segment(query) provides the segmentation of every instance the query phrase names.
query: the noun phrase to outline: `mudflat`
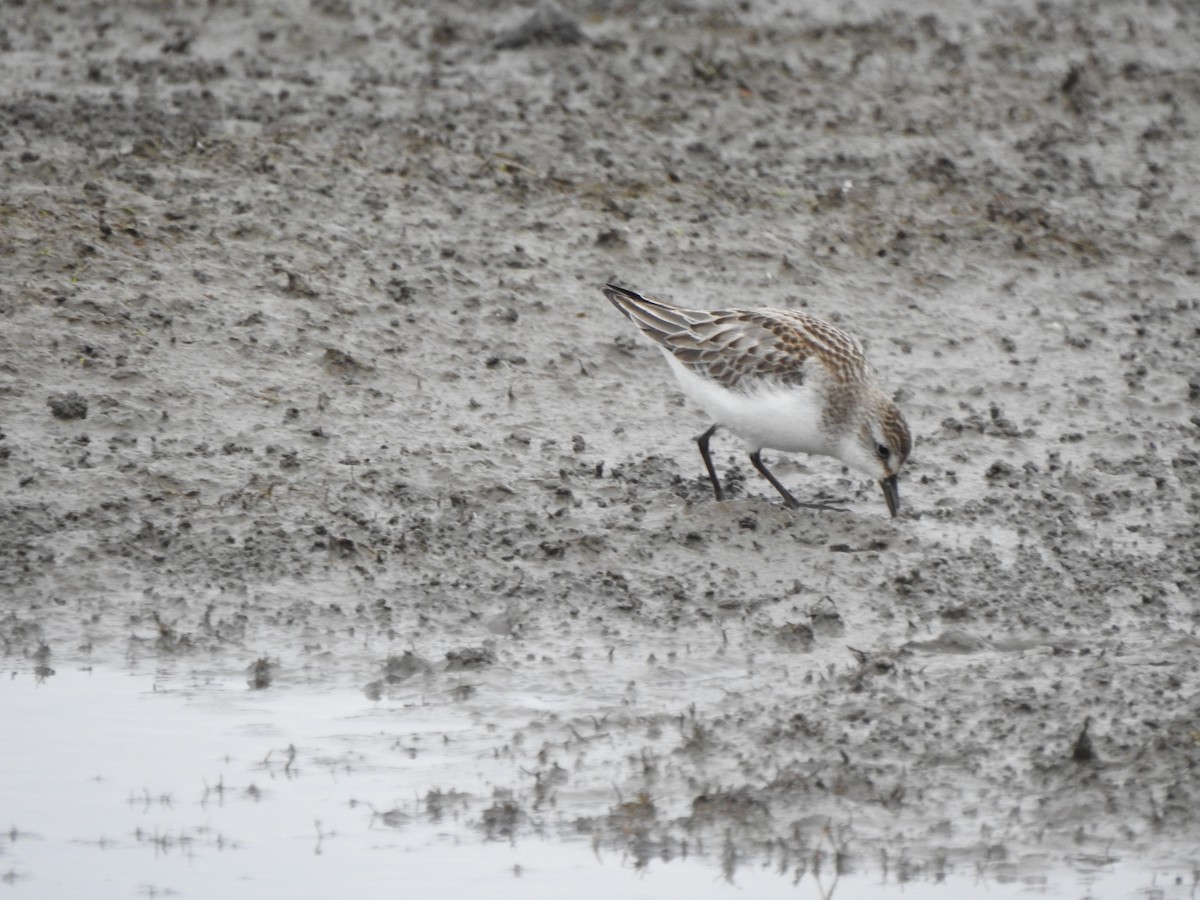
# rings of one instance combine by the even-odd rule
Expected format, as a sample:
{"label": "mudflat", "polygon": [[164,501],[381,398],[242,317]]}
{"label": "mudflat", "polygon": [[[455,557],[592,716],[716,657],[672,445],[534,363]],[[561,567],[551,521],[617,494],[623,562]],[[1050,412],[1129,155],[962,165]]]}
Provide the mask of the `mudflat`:
{"label": "mudflat", "polygon": [[[378,0],[26,3],[0,10],[0,652],[8,669],[153,658],[251,675],[247,689],[287,692],[320,680],[388,698],[490,711],[552,692],[555,708],[506,737],[507,781],[464,813],[510,839],[560,826],[643,859],[709,852],[723,866],[771,858],[785,871],[821,852],[919,867],[1071,854],[1195,863],[1200,821],[1200,366],[1200,153],[1200,7],[1193,3],[726,3],[400,4]],[[730,437],[712,443],[729,499],[715,502],[693,439],[709,424],[684,402],[660,356],[600,295],[610,280],[684,305],[801,307],[857,335],[908,418],[916,446],[900,485],[901,516],[890,520],[877,486],[827,459],[765,455],[797,498],[844,504],[849,513],[785,508]]]}

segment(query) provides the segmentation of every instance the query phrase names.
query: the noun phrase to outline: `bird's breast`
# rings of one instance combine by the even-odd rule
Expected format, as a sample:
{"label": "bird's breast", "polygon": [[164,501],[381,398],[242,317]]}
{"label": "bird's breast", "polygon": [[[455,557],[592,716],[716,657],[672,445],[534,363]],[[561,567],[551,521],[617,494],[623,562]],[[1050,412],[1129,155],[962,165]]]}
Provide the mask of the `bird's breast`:
{"label": "bird's breast", "polygon": [[687,396],[717,423],[742,438],[750,451],[766,448],[788,452],[829,453],[834,439],[821,428],[823,407],[819,379],[813,378],[798,386],[785,385],[767,380],[744,381],[735,389],[729,389],[697,373],[666,352],[666,357],[677,380]]}

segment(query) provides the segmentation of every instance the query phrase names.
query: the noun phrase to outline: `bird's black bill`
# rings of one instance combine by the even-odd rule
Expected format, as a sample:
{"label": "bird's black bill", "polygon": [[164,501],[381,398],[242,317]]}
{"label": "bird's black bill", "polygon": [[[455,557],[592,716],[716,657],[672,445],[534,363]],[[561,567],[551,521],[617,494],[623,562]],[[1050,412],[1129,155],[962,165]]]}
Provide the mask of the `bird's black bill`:
{"label": "bird's black bill", "polygon": [[892,474],[880,481],[888,508],[892,517],[896,517],[899,507],[898,484],[897,475]]}

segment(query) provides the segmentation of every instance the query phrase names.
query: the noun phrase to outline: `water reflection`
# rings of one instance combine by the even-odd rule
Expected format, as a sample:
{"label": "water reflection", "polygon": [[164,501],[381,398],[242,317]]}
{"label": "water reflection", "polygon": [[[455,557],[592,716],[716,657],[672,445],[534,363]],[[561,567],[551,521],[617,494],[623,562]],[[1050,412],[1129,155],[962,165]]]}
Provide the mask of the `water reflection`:
{"label": "water reflection", "polygon": [[503,782],[505,744],[469,710],[410,701],[382,706],[351,687],[312,689],[272,687],[242,671],[220,676],[192,672],[85,669],[59,663],[55,674],[40,666],[12,673],[0,687],[0,721],[4,722],[0,878],[20,897],[127,897],[133,895],[327,897],[352,887],[356,898],[465,895],[496,897],[709,897],[868,898],[1091,896],[1195,897],[1198,875],[1185,867],[1165,872],[1115,858],[1012,862],[1008,859],[916,862],[899,855],[855,856],[853,832],[824,825],[802,854],[781,840],[754,845],[734,839],[721,823],[753,821],[764,813],[749,795],[701,791],[692,804],[691,819],[713,825],[681,837],[663,799],[645,795],[591,799],[610,810],[600,817],[561,804],[553,790],[573,776],[557,763],[540,768],[519,797]]}

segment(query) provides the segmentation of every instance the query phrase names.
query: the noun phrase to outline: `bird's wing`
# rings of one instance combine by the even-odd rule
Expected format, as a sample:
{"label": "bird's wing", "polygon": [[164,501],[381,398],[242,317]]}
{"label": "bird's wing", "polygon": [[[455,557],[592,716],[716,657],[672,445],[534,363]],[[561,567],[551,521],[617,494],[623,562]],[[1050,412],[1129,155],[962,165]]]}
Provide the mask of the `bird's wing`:
{"label": "bird's wing", "polygon": [[729,389],[750,390],[765,381],[792,386],[802,385],[816,364],[832,370],[857,364],[863,353],[856,340],[828,323],[799,312],[768,309],[728,309],[708,311],[683,308],[643,297],[633,292],[609,284],[603,293],[631,320],[682,363],[703,376]]}

